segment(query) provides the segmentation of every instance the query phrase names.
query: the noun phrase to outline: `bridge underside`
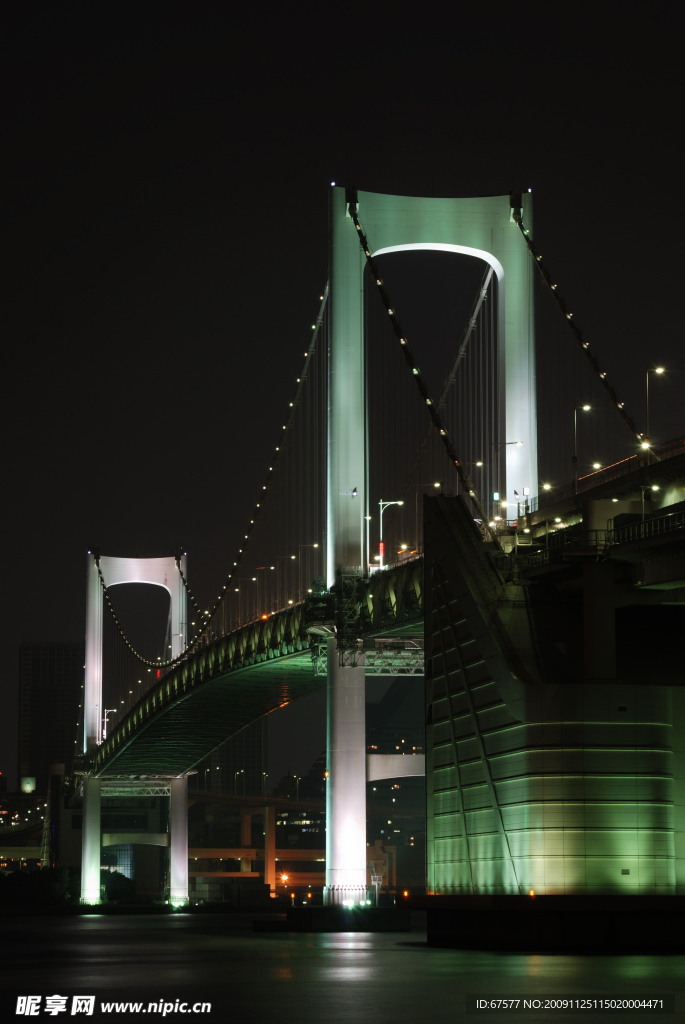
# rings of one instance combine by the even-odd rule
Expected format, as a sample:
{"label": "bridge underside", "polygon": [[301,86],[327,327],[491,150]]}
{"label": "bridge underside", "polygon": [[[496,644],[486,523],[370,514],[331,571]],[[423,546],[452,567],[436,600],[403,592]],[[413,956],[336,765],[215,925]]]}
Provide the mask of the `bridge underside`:
{"label": "bridge underside", "polygon": [[[189,653],[186,658],[152,686],[83,767],[103,779],[137,776],[178,776],[193,770],[208,754],[249,724],[292,701],[327,687],[326,638],[334,628],[334,610],[330,595],[323,594],[271,616],[267,621],[256,621]],[[423,676],[423,619],[422,596],[423,562],[417,558],[360,581],[356,602],[359,632],[358,653],[364,657],[367,675]]]}
{"label": "bridge underside", "polygon": [[149,775],[182,775],[200,763],[210,751],[257,719],[296,699],[326,687],[326,677],[314,674],[311,650],[307,648],[295,654],[222,674],[193,688],[184,696],[158,712],[150,722],[134,732],[128,741],[123,741],[96,773],[103,778]]}

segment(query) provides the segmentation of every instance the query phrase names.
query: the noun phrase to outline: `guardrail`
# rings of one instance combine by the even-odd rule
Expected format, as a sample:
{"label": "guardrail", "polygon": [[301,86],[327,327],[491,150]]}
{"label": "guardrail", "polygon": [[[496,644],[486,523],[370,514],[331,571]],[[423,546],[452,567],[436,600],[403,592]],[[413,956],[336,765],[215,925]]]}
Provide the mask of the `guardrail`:
{"label": "guardrail", "polygon": [[676,512],[662,516],[649,518],[639,522],[624,525],[607,532],[607,545],[622,544],[671,533],[685,528],[685,512]]}
{"label": "guardrail", "polygon": [[502,572],[506,572],[523,569],[532,569],[548,563],[550,559],[550,550],[539,550],[528,554],[498,552],[492,555],[496,568]]}
{"label": "guardrail", "polygon": [[670,534],[685,529],[685,512],[680,511],[650,518],[613,529],[595,529],[578,532],[560,530],[548,536],[546,546],[524,554],[520,548],[510,553],[497,553],[492,556],[495,566],[501,571],[515,573],[520,570],[537,568],[548,563],[561,553],[564,558],[591,556],[595,557],[606,552],[611,547],[618,545]]}

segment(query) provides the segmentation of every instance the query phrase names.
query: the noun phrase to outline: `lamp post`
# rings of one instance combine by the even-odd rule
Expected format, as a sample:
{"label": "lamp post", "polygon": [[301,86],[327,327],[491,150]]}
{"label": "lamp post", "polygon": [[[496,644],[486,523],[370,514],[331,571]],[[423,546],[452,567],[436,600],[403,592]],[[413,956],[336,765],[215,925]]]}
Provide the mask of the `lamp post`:
{"label": "lamp post", "polygon": [[104,711],[103,722],[102,741],[104,742],[107,737],[107,718],[109,713],[115,713],[117,709],[106,709],[105,707]]}
{"label": "lamp post", "polygon": [[[643,448],[649,449],[650,445],[649,403],[649,377],[650,373],[662,374],[664,371],[664,367],[648,368],[646,370],[646,374],[645,378],[646,382],[646,435],[642,445]],[[648,465],[650,461],[649,454],[648,455]]]}
{"label": "lamp post", "polygon": [[555,518],[545,519],[545,549],[548,550],[549,544],[548,545],[549,535],[549,524],[553,522],[561,522],[560,517],[553,517]]}
{"label": "lamp post", "polygon": [[644,523],[645,517],[645,491],[650,490],[654,492],[659,490],[659,485],[640,485],[641,495],[641,522]]}
{"label": "lamp post", "polygon": [[[263,618],[265,618],[264,612],[268,603],[266,597],[266,581],[262,589],[262,596],[260,601],[260,578],[256,576],[257,582],[257,596],[258,614]],[[256,572],[263,571],[273,571],[276,567],[272,565],[258,566],[255,569]]]}
{"label": "lamp post", "polygon": [[383,568],[384,553],[383,538],[383,513],[386,508],[391,505],[404,505],[404,500],[392,501],[383,502],[382,498],[379,502],[380,513],[379,542],[380,548],[379,569]]}
{"label": "lamp post", "polygon": [[[276,587],[277,593],[275,611],[281,606],[280,583],[280,561],[292,561],[297,559],[297,555],[286,555],[282,556],[277,556],[274,560],[276,563]],[[286,591],[287,589],[287,580],[286,578]]]}
{"label": "lamp post", "polygon": [[[239,605],[238,626],[242,625],[242,588],[239,586],[234,588],[234,591],[238,592],[239,596]],[[245,582],[257,582],[257,577],[245,578],[240,577],[236,579],[238,583]]]}
{"label": "lamp post", "polygon": [[[298,544],[298,587],[297,596],[298,600],[302,600],[302,557],[301,553],[303,549],[314,549],[318,555],[319,543],[312,543],[310,544]],[[307,567],[310,571],[311,569],[310,560],[308,556],[307,563]],[[318,564],[316,564],[316,556],[315,557],[315,564],[316,566],[315,573],[318,577]],[[311,582],[311,570],[308,574]]]}
{"label": "lamp post", "polygon": [[574,478],[573,483],[573,493],[575,496],[578,492],[578,481],[577,458],[577,413],[578,409],[582,409],[584,411],[589,411],[591,407],[586,404],[579,406],[574,406],[574,439],[573,456],[572,458]]}
{"label": "lamp post", "polygon": [[[496,493],[500,495],[500,472],[499,453],[502,448],[511,445],[519,447],[524,445],[522,441],[510,442],[494,441],[496,442],[491,442],[495,449],[496,461]],[[495,501],[500,500],[492,498]]]}

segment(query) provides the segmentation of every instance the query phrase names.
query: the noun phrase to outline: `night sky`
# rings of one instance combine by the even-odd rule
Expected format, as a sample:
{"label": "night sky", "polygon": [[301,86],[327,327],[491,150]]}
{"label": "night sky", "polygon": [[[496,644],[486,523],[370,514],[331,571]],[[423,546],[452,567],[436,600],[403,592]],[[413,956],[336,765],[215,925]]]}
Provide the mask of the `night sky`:
{"label": "night sky", "polygon": [[[80,639],[85,629],[85,551],[96,544],[108,554],[171,555],[180,543],[188,553],[190,582],[202,602],[213,600],[230,564],[282,420],[310,332],[327,271],[327,193],[330,180],[372,191],[418,195],[496,194],[532,187],[535,201],[535,238],[593,348],[601,353],[630,411],[643,423],[646,363],[668,367],[650,417],[655,441],[683,433],[681,284],[683,276],[682,10],[677,4],[583,3],[458,5],[265,5],[115,4],[17,4],[3,13],[5,306],[3,410],[5,417],[4,558],[5,636],[0,769],[13,775],[15,764],[17,649],[22,639]],[[321,703],[311,712],[290,710],[287,735],[321,722]],[[287,766],[303,774],[318,750],[311,755]]]}

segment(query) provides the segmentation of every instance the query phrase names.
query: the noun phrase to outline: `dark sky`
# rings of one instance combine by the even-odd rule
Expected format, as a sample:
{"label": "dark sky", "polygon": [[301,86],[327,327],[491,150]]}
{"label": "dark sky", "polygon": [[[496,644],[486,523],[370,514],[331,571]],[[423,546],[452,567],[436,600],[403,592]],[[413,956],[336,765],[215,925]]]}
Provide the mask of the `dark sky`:
{"label": "dark sky", "polygon": [[489,194],[534,188],[536,239],[587,336],[602,354],[629,406],[642,416],[644,363],[654,359],[670,368],[651,431],[665,439],[682,431],[682,328],[680,310],[683,214],[681,7],[665,4],[375,5],[182,5],[107,3],[17,4],[4,15],[4,273],[5,641],[0,771],[14,768],[16,653],[21,638],[75,639],[83,636],[85,550],[95,544],[110,554],[167,554],[183,543],[194,588],[204,602],[215,595],[258,487],[287,402],[282,380],[296,375],[327,273],[327,186],[331,180],[373,191],[431,195]]}

